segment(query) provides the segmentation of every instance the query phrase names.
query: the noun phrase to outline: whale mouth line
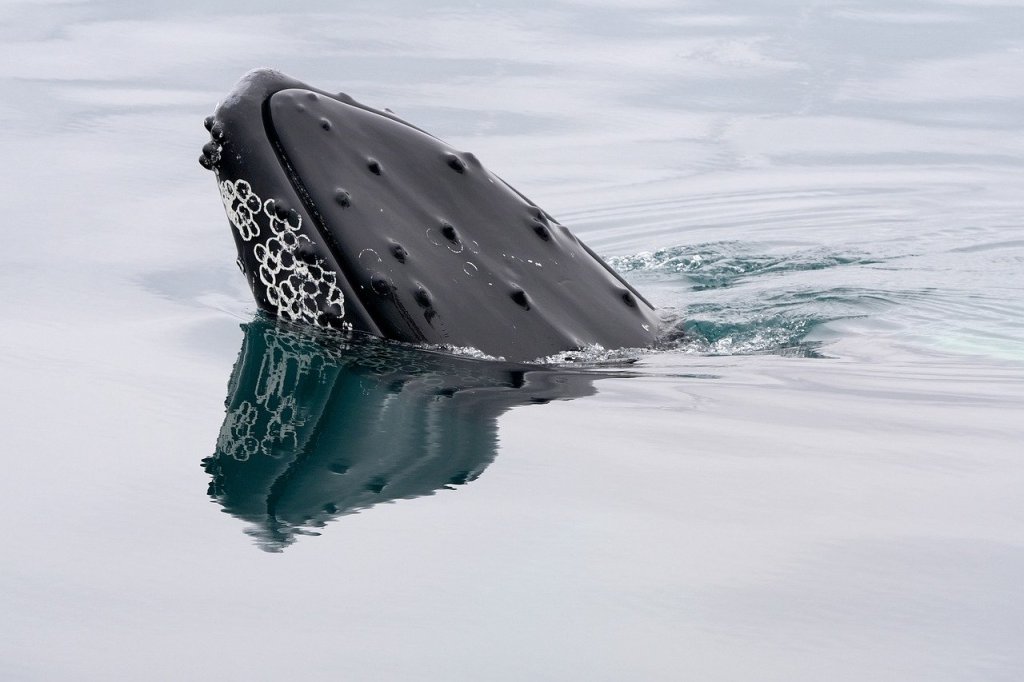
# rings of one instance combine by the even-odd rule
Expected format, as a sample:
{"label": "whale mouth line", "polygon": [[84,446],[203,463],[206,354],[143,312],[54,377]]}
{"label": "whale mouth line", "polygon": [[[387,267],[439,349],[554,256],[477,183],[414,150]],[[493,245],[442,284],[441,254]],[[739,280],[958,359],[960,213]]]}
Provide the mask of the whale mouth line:
{"label": "whale mouth line", "polygon": [[343,267],[340,257],[342,250],[328,228],[325,220],[318,208],[309,191],[290,160],[273,123],[270,108],[270,95],[264,99],[261,105],[261,113],[264,130],[277,159],[293,190],[300,203],[312,220],[314,228],[340,267]]}
{"label": "whale mouth line", "polygon": [[[338,242],[312,195],[293,164],[276,130],[271,110],[272,94],[265,97],[260,107],[264,131],[279,164],[303,209],[311,217],[312,226],[337,265],[339,275],[351,283],[356,281],[356,273],[352,272],[345,255],[345,251]],[[395,302],[416,343],[426,343],[428,339],[414,319],[396,298]],[[366,319],[372,322],[372,318],[367,314]]]}

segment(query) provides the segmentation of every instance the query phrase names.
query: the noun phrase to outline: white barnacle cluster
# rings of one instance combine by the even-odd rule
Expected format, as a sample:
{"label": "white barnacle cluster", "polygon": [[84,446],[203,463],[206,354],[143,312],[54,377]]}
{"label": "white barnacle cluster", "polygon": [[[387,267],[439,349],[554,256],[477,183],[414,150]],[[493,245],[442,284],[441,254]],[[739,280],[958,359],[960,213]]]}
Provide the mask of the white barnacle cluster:
{"label": "white barnacle cluster", "polygon": [[263,210],[263,203],[258,195],[252,192],[249,183],[243,180],[232,181],[226,179],[220,183],[221,196],[230,222],[244,241],[249,242],[260,235],[260,226],[255,217]]}
{"label": "white barnacle cluster", "polygon": [[250,244],[258,265],[258,272],[254,274],[265,287],[266,297],[281,319],[324,327],[328,326],[322,319],[322,311],[332,311],[335,318],[344,315],[344,296],[337,284],[337,274],[327,266],[323,259],[315,256],[314,244],[300,230],[303,218],[293,211],[283,217],[276,212],[273,199],[262,200],[244,179],[220,181],[220,192],[229,221],[245,243]]}

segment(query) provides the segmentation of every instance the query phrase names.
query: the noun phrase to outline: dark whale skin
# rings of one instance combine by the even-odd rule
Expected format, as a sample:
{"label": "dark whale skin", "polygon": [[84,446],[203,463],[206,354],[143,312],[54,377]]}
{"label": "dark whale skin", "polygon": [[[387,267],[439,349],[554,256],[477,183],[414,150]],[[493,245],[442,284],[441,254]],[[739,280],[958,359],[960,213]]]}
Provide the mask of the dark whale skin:
{"label": "dark whale skin", "polygon": [[645,347],[655,343],[658,321],[652,306],[577,238],[569,230],[481,165],[474,155],[457,150],[386,111],[375,110],[343,94],[329,94],[269,69],[248,72],[206,122],[211,137],[199,161],[215,173],[239,253],[238,262],[262,311],[288,321],[366,333],[403,342],[473,348],[508,360],[525,361],[595,344],[606,348]]}

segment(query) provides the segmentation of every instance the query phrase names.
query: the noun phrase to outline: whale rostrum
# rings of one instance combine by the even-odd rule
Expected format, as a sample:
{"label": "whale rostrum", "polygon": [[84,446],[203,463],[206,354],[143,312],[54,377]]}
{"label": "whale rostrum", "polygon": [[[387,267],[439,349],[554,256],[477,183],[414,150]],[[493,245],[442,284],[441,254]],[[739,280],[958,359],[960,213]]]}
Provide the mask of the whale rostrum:
{"label": "whale rostrum", "polygon": [[590,345],[612,348],[651,346],[656,340],[658,319],[652,306],[567,228],[484,167],[473,154],[460,151],[390,113],[366,106],[343,94],[330,94],[271,70],[259,69],[246,74],[205,123],[210,135],[199,162],[214,172],[238,251],[238,263],[261,310],[282,320],[325,328],[360,332],[410,343],[475,348],[489,355],[522,362]]}

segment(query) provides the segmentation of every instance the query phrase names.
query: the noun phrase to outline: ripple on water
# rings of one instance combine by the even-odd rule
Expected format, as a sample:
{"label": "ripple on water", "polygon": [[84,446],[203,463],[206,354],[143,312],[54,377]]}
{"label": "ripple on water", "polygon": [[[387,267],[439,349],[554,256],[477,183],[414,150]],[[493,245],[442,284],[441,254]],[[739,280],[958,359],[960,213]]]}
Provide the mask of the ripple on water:
{"label": "ripple on water", "polygon": [[680,351],[719,354],[774,353],[815,355],[840,340],[845,350],[871,353],[883,345],[1024,361],[1024,300],[1019,295],[1024,242],[1007,237],[1007,215],[991,220],[992,205],[1004,206],[1012,199],[1011,178],[1000,169],[980,168],[958,177],[948,168],[886,166],[860,170],[838,166],[826,173],[811,167],[791,167],[763,181],[741,173],[694,178],[689,185],[676,184],[674,198],[644,199],[650,188],[630,189],[634,199],[593,206],[565,218],[622,273],[666,314],[667,341],[681,343]]}

